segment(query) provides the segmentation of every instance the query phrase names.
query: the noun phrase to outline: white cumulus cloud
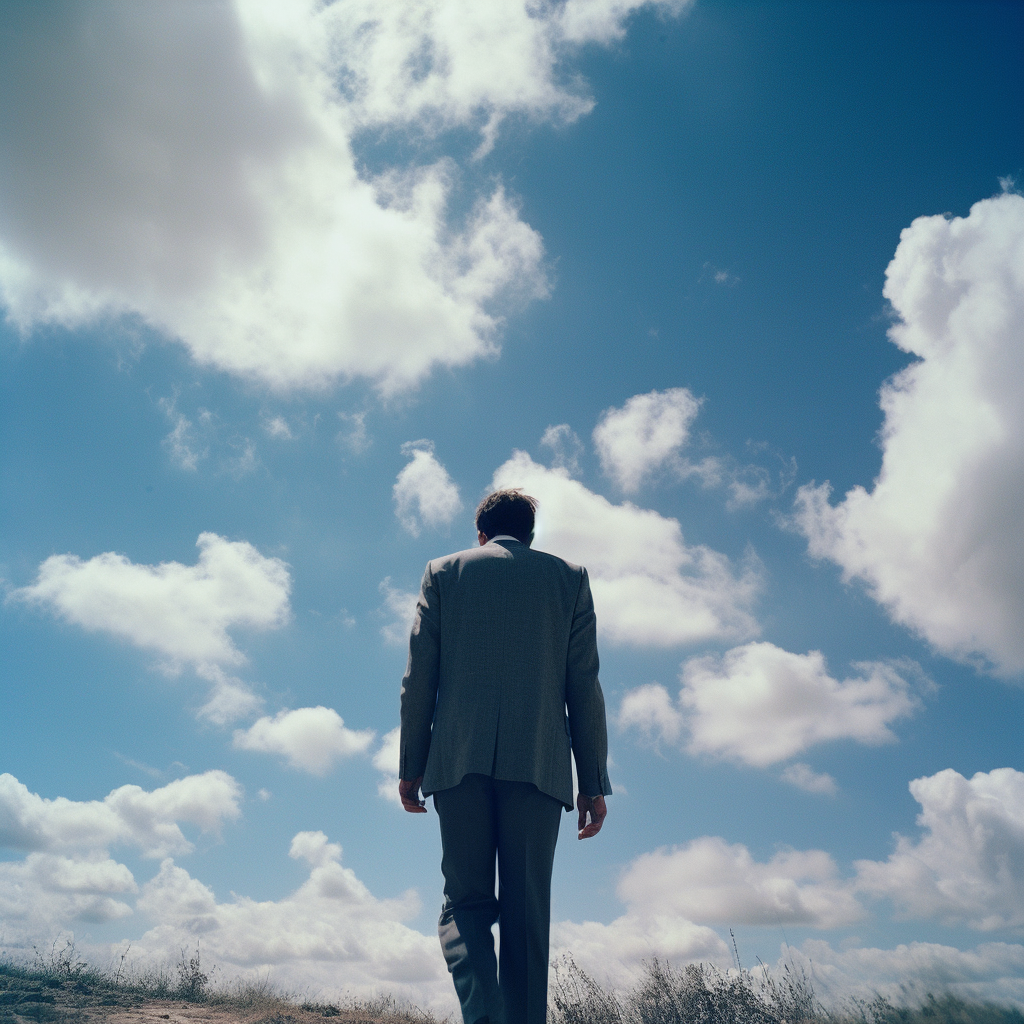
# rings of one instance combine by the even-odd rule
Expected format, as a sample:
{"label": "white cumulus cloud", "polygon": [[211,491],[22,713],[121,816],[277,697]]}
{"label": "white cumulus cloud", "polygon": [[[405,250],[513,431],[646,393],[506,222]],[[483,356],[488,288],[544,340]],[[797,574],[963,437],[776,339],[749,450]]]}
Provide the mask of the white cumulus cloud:
{"label": "white cumulus cloud", "polygon": [[274,718],[267,716],[258,719],[250,728],[235,730],[232,743],[236,748],[282,755],[292,767],[320,776],[325,775],[338,760],[364,752],[373,740],[375,733],[371,730],[354,731],[347,728],[342,718],[331,708],[319,706],[280,711]]}
{"label": "white cumulus cloud", "polygon": [[[460,219],[449,213],[460,172],[453,160],[368,168],[355,149],[385,132],[406,134],[413,142],[452,129],[480,130],[484,154],[509,113],[565,123],[587,112],[593,104],[565,62],[581,44],[618,38],[636,0],[537,7],[526,0],[498,5],[452,0],[427,6],[408,0],[335,4],[224,0],[203,4],[81,4],[55,22],[35,4],[17,10],[0,46],[0,130],[5,156],[4,190],[0,202],[0,300],[12,322],[26,332],[41,324],[78,325],[129,314],[185,345],[197,362],[281,388],[321,387],[356,376],[369,377],[386,393],[412,386],[435,365],[456,366],[495,351],[502,312],[510,299],[545,295],[541,237],[522,221],[498,182]],[[168,441],[184,466],[195,449]],[[663,0],[661,9],[679,12],[685,4]]]}
{"label": "white cumulus cloud", "polygon": [[43,935],[54,935],[78,922],[93,924],[129,917],[134,911],[128,901],[139,890],[129,867],[109,857],[109,847],[130,847],[153,859],[192,852],[193,844],[183,833],[179,823],[186,823],[216,837],[224,822],[240,817],[241,786],[223,771],[211,771],[175,781],[149,792],[137,786],[120,786],[102,800],[76,801],[62,797],[42,798],[9,774],[0,774],[0,847],[26,855],[21,859],[0,862],[0,913],[7,943],[26,947]]}
{"label": "white cumulus cloud", "polygon": [[702,837],[684,846],[656,850],[634,858],[623,873],[615,890],[626,911],[609,923],[564,921],[552,924],[553,959],[566,952],[591,973],[625,989],[637,981],[643,962],[656,957],[674,962],[709,961],[725,968],[732,962],[729,948],[712,926],[740,924],[777,926],[781,923],[825,929],[847,925],[866,916],[855,896],[852,881],[841,879],[831,856],[821,851],[781,851],[766,863],[757,862],[743,844],[730,845],[718,837]]}
{"label": "white cumulus cloud", "polygon": [[750,610],[760,588],[759,566],[751,556],[738,571],[727,556],[703,545],[686,545],[678,521],[626,502],[616,505],[572,479],[564,468],[548,468],[533,462],[528,454],[518,451],[494,473],[492,488],[521,487],[539,500],[535,546],[587,567],[593,589],[599,630],[612,642],[665,647],[715,638],[746,638],[759,630]]}
{"label": "white cumulus cloud", "polygon": [[910,791],[922,808],[917,822],[925,832],[917,841],[900,835],[894,853],[884,862],[857,861],[859,889],[874,895],[888,897],[903,917],[938,920],[984,930],[1004,928],[1024,929],[1024,773],[1009,767],[975,774],[969,781],[951,768],[910,782]]}
{"label": "white cumulus cloud", "polygon": [[102,801],[73,801],[63,797],[47,799],[33,793],[9,773],[0,775],[0,845],[14,850],[55,852],[104,850],[113,845],[129,845],[151,858],[190,852],[194,848],[177,824],[180,820],[198,826],[202,831],[218,834],[223,821],[238,818],[241,788],[231,776],[217,769],[198,775],[188,776],[149,792],[130,784],[114,790]]}
{"label": "white cumulus cloud", "polygon": [[458,488],[444,467],[435,456],[433,443],[427,440],[403,443],[402,452],[410,460],[399,473],[393,488],[395,513],[405,529],[414,536],[418,536],[422,525],[437,529],[448,526],[463,507]]}
{"label": "white cumulus cloud", "polygon": [[104,632],[165,657],[174,667],[184,663],[194,666],[243,663],[246,659],[227,633],[230,628],[273,629],[285,624],[289,616],[290,578],[287,565],[279,559],[264,557],[248,542],[233,542],[207,531],[198,537],[199,559],[194,567],[172,562],[149,565],[132,563],[126,556],[109,551],[84,561],[76,555],[53,555],[41,563],[35,583],[12,592],[12,598],[47,607],[70,622],[89,630]]}
{"label": "white cumulus cloud", "polygon": [[766,925],[792,923],[821,928],[841,927],[864,917],[864,909],[855,898],[850,880],[841,879],[833,859],[820,850],[779,852],[766,863],[758,863],[743,844],[729,844],[719,837],[702,837],[683,846],[646,853],[632,861],[618,886],[619,897],[632,907],[644,906],[652,912],[673,913],[697,923]]}
{"label": "white cumulus cloud", "polygon": [[[426,936],[401,922],[417,916],[421,904],[412,889],[393,899],[377,899],[342,860],[342,848],[320,832],[299,832],[292,840],[289,856],[309,865],[309,876],[298,889],[277,901],[258,901],[240,895],[221,903],[209,887],[167,858],[157,875],[144,885],[136,904],[137,912],[152,920],[154,926],[133,944],[133,953],[157,961],[202,935],[203,952],[225,972],[263,974],[272,968],[274,976],[294,990],[314,990],[336,1000],[344,995],[368,996],[384,989],[398,997],[449,1009],[454,995],[434,936]],[[325,976],[336,980],[333,988],[325,984]]]}
{"label": "white cumulus cloud", "polygon": [[[762,768],[786,760],[819,743],[847,738],[871,745],[895,740],[889,724],[914,712],[920,704],[907,679],[921,676],[919,668],[911,663],[866,662],[855,665],[861,675],[840,681],[830,676],[822,653],[793,654],[767,642],[752,642],[721,655],[691,658],[682,665],[682,687],[676,703],[659,683],[632,689],[623,699],[618,720],[621,728],[636,727],[653,737],[673,743],[686,736],[686,749],[693,754],[712,754]],[[814,778],[806,767],[794,765],[783,778],[806,789],[828,791],[827,776]]]}
{"label": "white cumulus cloud", "polygon": [[1024,533],[1020,527],[1024,490],[1024,197],[1009,193],[975,204],[967,218],[921,217],[905,230],[888,270],[884,292],[899,319],[889,332],[890,340],[919,359],[885,383],[881,390],[883,464],[871,490],[854,486],[836,506],[829,503],[830,485],[806,485],[797,492],[796,522],[808,539],[811,555],[836,561],[848,579],[860,578],[896,621],[920,633],[942,653],[958,658],[987,658],[998,672],[1013,676],[1024,669]]}
{"label": "white cumulus cloud", "polygon": [[593,438],[604,472],[611,477],[624,492],[635,494],[644,478],[666,466],[685,473],[685,467],[680,455],[689,438],[689,428],[699,411],[701,402],[685,387],[632,396],[622,407],[606,409],[593,432]]}

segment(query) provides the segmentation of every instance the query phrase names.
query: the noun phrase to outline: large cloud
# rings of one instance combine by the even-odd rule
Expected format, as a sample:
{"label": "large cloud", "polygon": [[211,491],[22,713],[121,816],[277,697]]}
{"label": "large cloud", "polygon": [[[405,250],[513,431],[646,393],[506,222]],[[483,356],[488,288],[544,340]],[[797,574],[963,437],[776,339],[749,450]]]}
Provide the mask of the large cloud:
{"label": "large cloud", "polygon": [[288,621],[290,578],[287,565],[279,559],[264,557],[248,542],[232,542],[212,533],[202,533],[196,542],[201,554],[194,567],[171,561],[157,565],[134,564],[126,556],[107,551],[86,561],[74,555],[52,555],[41,564],[35,583],[12,592],[14,598],[48,607],[67,620],[86,629],[105,632],[166,657],[171,666],[238,665],[246,659],[227,633],[230,628],[274,629]]}
{"label": "large cloud", "polygon": [[757,863],[744,845],[730,845],[718,837],[702,837],[683,846],[654,851],[636,858],[620,881],[617,893],[634,911],[643,905],[650,913],[673,913],[700,924],[744,924],[748,925],[799,924],[820,928],[840,927],[862,918],[865,912],[854,896],[850,882],[840,879],[834,861],[825,851],[783,851],[766,863]]}
{"label": "large cloud", "polygon": [[27,854],[24,859],[0,861],[0,914],[7,944],[27,945],[81,922],[99,923],[129,916],[134,911],[128,901],[139,889],[129,868],[108,856],[109,847],[131,847],[150,858],[191,852],[194,846],[181,830],[179,823],[188,823],[211,835],[218,835],[223,823],[240,815],[241,788],[233,778],[220,770],[179,779],[150,792],[135,786],[121,786],[101,800],[75,801],[62,797],[47,799],[33,793],[10,774],[0,775],[0,848]]}
{"label": "large cloud", "polygon": [[[334,4],[226,0],[204,4],[80,4],[56,18],[45,4],[12,9],[0,48],[0,148],[4,186],[0,204],[0,300],[22,331],[47,322],[72,326],[130,313],[185,344],[197,361],[282,388],[323,386],[354,375],[367,376],[387,392],[412,385],[436,364],[459,365],[495,350],[501,307],[511,298],[544,295],[541,239],[519,216],[498,183],[461,218],[450,217],[449,201],[460,177],[454,161],[382,167],[356,159],[353,142],[401,132],[413,140],[448,129],[482,129],[481,153],[492,144],[502,118],[512,113],[565,122],[589,111],[592,102],[560,64],[579,44],[614,39],[639,0],[556,4],[393,1]],[[662,9],[680,11],[686,3],[661,0]]]}
{"label": "large cloud", "polygon": [[1010,675],[1024,672],[1024,534],[1019,525],[1024,503],[1024,237],[1024,196],[1006,194],[975,204],[966,218],[922,217],[905,230],[887,273],[885,292],[900,320],[888,332],[893,343],[920,359],[885,383],[881,391],[883,464],[872,490],[854,486],[837,506],[829,504],[829,484],[803,486],[798,493],[796,518],[813,555],[838,562],[847,578],[860,578],[896,620],[919,632],[939,650],[956,658],[987,657],[999,672]]}
{"label": "large cloud", "polygon": [[54,555],[42,562],[34,584],[12,591],[8,597],[48,608],[67,620],[88,630],[104,632],[164,656],[163,668],[174,673],[187,664],[214,686],[200,714],[221,725],[256,712],[263,702],[241,680],[224,672],[224,665],[241,665],[246,659],[227,631],[235,627],[263,630],[281,627],[290,617],[289,594],[291,582],[287,564],[279,559],[262,555],[248,542],[232,542],[212,533],[202,533],[196,542],[201,554],[195,566],[172,562],[149,565],[132,563],[126,556],[108,551],[85,561],[74,555]]}
{"label": "large cloud", "polygon": [[[794,654],[767,642],[755,642],[728,651],[724,655],[693,658],[682,665],[682,687],[676,704],[660,684],[647,684],[625,695],[618,717],[621,727],[636,727],[671,744],[687,736],[686,748],[693,754],[713,754],[762,768],[783,761],[817,744],[844,738],[873,745],[895,740],[889,724],[912,713],[920,705],[910,688],[907,675],[920,675],[917,666],[874,662],[858,664],[861,675],[841,681],[830,676],[822,653]],[[808,789],[828,790],[827,781],[811,773],[807,766],[794,767],[787,780]]]}
{"label": "large cloud", "polygon": [[909,783],[911,792],[922,808],[917,822],[926,832],[917,841],[899,836],[895,852],[884,862],[858,861],[857,866],[859,888],[877,896],[887,896],[904,917],[935,919],[951,924],[964,924],[980,930],[1010,928],[1024,931],[1024,773],[1010,768],[1001,768],[966,779],[951,768]]}
{"label": "large cloud", "polygon": [[0,846],[10,849],[41,852],[100,851],[116,844],[138,848],[147,857],[159,857],[190,852],[193,848],[176,823],[184,820],[210,833],[218,833],[223,821],[238,818],[241,789],[234,779],[224,771],[214,770],[198,775],[185,777],[150,792],[130,784],[114,790],[102,801],[73,801],[63,797],[48,799],[32,793],[10,774],[0,775]]}
{"label": "large cloud", "polygon": [[790,924],[821,928],[839,927],[863,918],[865,912],[853,894],[852,882],[840,878],[834,861],[823,851],[786,851],[776,854],[768,863],[758,863],[743,844],[730,845],[719,837],[702,837],[684,846],[647,852],[634,859],[622,874],[616,892],[626,907],[625,913],[609,923],[560,921],[552,926],[553,957],[569,952],[588,971],[625,988],[636,980],[643,961],[656,957],[677,962],[704,960],[728,966],[731,956],[725,943],[711,925],[769,925]]}
{"label": "large cloud", "polygon": [[342,865],[342,848],[320,832],[299,832],[291,842],[290,857],[308,863],[310,876],[296,891],[276,901],[258,901],[237,895],[229,902],[219,902],[212,890],[169,859],[163,861],[159,873],[144,885],[135,907],[154,924],[133,946],[133,951],[156,961],[201,937],[203,953],[224,971],[266,975],[271,969],[276,980],[295,990],[313,990],[330,999],[346,995],[366,996],[384,990],[398,997],[450,1009],[454,994],[434,935],[429,937],[401,923],[420,912],[419,900],[412,889],[395,899],[376,899],[350,869]]}
{"label": "large cloud", "polygon": [[590,574],[600,630],[613,642],[645,645],[670,646],[714,638],[751,636],[758,628],[750,610],[759,588],[759,570],[752,557],[738,573],[726,556],[703,545],[686,545],[678,521],[626,502],[616,506],[571,478],[563,467],[550,469],[533,462],[527,453],[518,451],[494,473],[492,488],[520,486],[539,500],[536,546],[586,566]]}

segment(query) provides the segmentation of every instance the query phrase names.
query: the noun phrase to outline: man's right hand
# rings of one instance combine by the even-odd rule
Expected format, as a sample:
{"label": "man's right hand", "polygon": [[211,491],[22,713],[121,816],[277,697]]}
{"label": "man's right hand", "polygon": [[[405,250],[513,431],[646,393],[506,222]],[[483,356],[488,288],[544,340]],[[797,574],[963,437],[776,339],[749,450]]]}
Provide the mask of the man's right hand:
{"label": "man's right hand", "polygon": [[421,776],[411,780],[399,780],[399,787],[400,798],[404,809],[411,813],[427,813],[425,801],[421,799],[419,792],[423,777]]}
{"label": "man's right hand", "polygon": [[[578,820],[578,839],[585,839],[596,835],[601,830],[607,811],[605,799],[602,794],[591,798],[580,793],[577,798]],[[588,813],[591,820],[587,822]]]}

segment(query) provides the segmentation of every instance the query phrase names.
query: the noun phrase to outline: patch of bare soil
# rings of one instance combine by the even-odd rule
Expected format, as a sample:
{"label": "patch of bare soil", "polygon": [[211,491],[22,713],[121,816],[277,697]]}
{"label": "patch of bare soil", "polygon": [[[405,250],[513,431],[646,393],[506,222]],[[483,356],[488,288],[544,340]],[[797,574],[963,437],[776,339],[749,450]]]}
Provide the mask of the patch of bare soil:
{"label": "patch of bare soil", "polygon": [[327,1019],[321,1012],[311,1012],[287,1005],[272,1009],[267,1007],[242,1009],[220,1004],[188,1003],[170,1000],[151,1000],[132,1007],[94,1007],[83,1010],[79,1020],[80,1024],[401,1024],[414,1019],[406,1015],[367,1016],[365,1011],[334,1008]]}

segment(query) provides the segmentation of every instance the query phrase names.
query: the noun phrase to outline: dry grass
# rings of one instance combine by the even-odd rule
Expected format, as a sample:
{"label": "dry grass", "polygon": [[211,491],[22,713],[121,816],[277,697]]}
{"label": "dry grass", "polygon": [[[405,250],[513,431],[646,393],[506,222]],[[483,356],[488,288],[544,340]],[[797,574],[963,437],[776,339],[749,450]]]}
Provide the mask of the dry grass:
{"label": "dry grass", "polygon": [[[266,978],[217,985],[215,966],[204,963],[200,949],[182,950],[179,962],[170,969],[141,969],[124,954],[104,972],[89,966],[69,942],[38,954],[30,967],[0,961],[0,1024],[455,1024],[385,995],[365,1001],[321,1002],[280,991]],[[969,1003],[952,996],[930,996],[918,1007],[898,1007],[882,997],[850,1001],[844,1007],[827,1009],[818,1002],[808,978],[797,968],[785,968],[780,978],[771,976],[766,970],[721,972],[708,965],[696,964],[678,968],[656,959],[647,963],[641,981],[627,994],[606,990],[568,956],[557,965],[549,1024],[1024,1024],[1024,1013],[986,1003]]]}
{"label": "dry grass", "polygon": [[452,1024],[387,995],[365,1000],[319,1002],[281,991],[266,978],[216,984],[216,967],[204,962],[198,944],[194,951],[181,950],[181,958],[173,969],[142,968],[128,959],[128,951],[106,971],[97,970],[80,957],[70,941],[60,948],[56,942],[47,952],[36,951],[35,963],[28,967],[0,961],[0,1024],[329,1024],[430,1024]]}
{"label": "dry grass", "polygon": [[798,968],[785,967],[781,978],[774,978],[763,967],[759,972],[731,971],[727,975],[708,965],[695,964],[677,968],[656,959],[645,964],[645,974],[635,988],[624,995],[604,989],[569,957],[556,966],[557,979],[553,994],[554,1009],[549,1012],[549,1024],[1024,1024],[1024,1014],[1017,1010],[981,1003],[968,1003],[953,996],[929,997],[918,1007],[898,1007],[879,995],[869,1001],[852,999],[843,1007],[827,1009],[819,1003],[807,976]]}

